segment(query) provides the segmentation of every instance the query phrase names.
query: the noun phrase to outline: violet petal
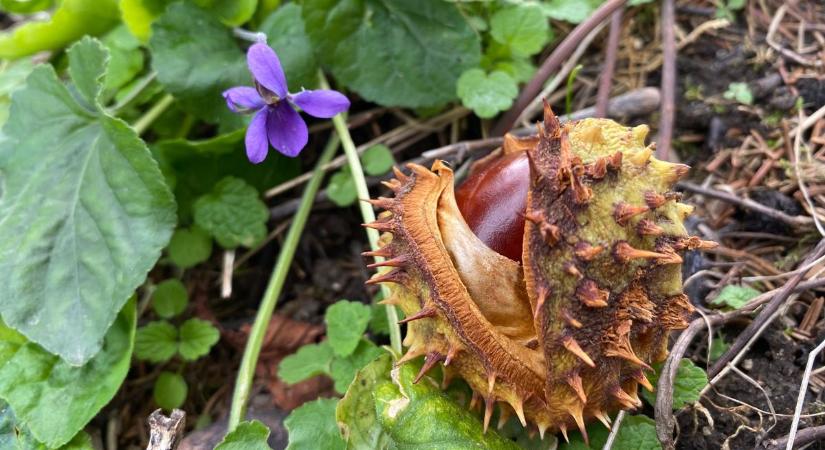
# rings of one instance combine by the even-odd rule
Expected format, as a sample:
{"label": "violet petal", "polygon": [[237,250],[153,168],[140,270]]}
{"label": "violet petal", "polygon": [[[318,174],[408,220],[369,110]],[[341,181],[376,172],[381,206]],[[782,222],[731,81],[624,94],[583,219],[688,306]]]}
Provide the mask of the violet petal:
{"label": "violet petal", "polygon": [[341,112],[346,111],[350,105],[350,101],[342,94],[333,90],[306,90],[292,95],[292,101],[306,113],[315,117],[322,118],[330,118]]}
{"label": "violet petal", "polygon": [[287,82],[281,64],[277,55],[274,50],[264,43],[256,43],[249,48],[247,54],[247,61],[249,69],[258,83],[277,95],[281,98],[287,97]]}
{"label": "violet petal", "polygon": [[263,161],[266,157],[268,152],[267,125],[269,113],[269,108],[263,108],[255,114],[252,119],[247,130],[245,138],[245,144],[247,156],[250,162],[257,164]]}
{"label": "violet petal", "polygon": [[259,94],[254,88],[245,86],[239,86],[228,89],[222,93],[227,103],[228,108],[235,113],[243,112],[239,109],[256,110],[264,106],[264,103]]}
{"label": "violet petal", "polygon": [[306,124],[297,112],[286,101],[282,101],[276,106],[269,109],[270,111],[267,123],[267,131],[270,144],[277,150],[286,156],[291,157],[297,156],[307,143],[308,139],[308,130]]}

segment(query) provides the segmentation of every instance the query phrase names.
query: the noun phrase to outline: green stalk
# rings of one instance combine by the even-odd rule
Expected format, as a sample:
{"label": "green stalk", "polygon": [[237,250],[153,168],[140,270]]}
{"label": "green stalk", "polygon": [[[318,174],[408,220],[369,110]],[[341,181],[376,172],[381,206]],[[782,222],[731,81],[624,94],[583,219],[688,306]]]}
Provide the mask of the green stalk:
{"label": "green stalk", "polygon": [[151,125],[174,101],[174,96],[167,94],[141,116],[132,126],[138,135],[143,134]]}
{"label": "green stalk", "polygon": [[339,145],[339,137],[332,134],[314,169],[311,177],[303,193],[300,205],[294,216],[290,227],[280,252],[262,300],[254,323],[250,333],[237,376],[231,407],[227,433],[233,431],[245,416],[246,408],[251,390],[255,372],[265,333],[270,321],[281,292],[299,241],[324,175],[323,167],[331,160]]}
{"label": "green stalk", "polygon": [[[339,114],[332,118],[335,129],[341,141],[356,188],[358,198],[362,200],[370,199],[370,196],[358,153],[350,134],[343,115]],[[397,354],[401,354],[401,335],[397,312],[393,305],[386,305],[386,311],[390,333],[391,347]],[[372,206],[368,202],[360,201],[359,206],[364,223],[373,222],[376,218]],[[371,250],[375,250],[379,248],[378,244],[379,234],[377,230],[368,227],[366,231]],[[320,88],[329,90],[329,84],[324,75],[320,72]],[[384,298],[390,298],[389,288],[385,284],[381,284],[381,290]],[[375,257],[376,263],[384,260],[380,257]]]}

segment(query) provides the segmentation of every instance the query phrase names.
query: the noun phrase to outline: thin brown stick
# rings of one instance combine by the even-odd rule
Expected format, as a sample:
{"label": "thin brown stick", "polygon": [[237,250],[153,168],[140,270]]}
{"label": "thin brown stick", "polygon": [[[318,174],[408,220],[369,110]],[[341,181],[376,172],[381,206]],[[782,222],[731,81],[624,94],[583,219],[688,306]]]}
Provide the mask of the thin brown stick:
{"label": "thin brown stick", "polygon": [[576,48],[581,40],[594,28],[603,21],[617,9],[625,4],[627,0],[609,0],[601,6],[587,19],[574,28],[542,64],[534,76],[525,87],[514,104],[498,121],[492,131],[492,136],[501,136],[512,127],[523,109],[528,106],[541,91],[544,84],[549,78]]}
{"label": "thin brown stick", "polygon": [[656,155],[659,159],[668,160],[671,146],[675,116],[676,78],[676,55],[675,24],[675,13],[674,0],[664,0],[662,4],[661,19],[663,60],[661,82],[661,92],[662,98],[660,110],[660,119]]}
{"label": "thin brown stick", "polygon": [[812,228],[814,222],[810,217],[804,216],[792,216],[778,210],[771,208],[749,199],[745,198],[741,198],[733,194],[718,190],[704,187],[690,182],[678,182],[677,187],[688,191],[734,204],[761,213],[799,229],[807,229]]}
{"label": "thin brown stick", "polygon": [[[774,315],[779,308],[783,305],[794,289],[802,280],[804,276],[808,271],[800,271],[790,278],[777,294],[765,307],[749,325],[746,329],[741,332],[727,351],[712,365],[708,371],[709,378],[715,377],[725,366],[730,361],[744,348],[764,322]],[[810,262],[819,258],[825,253],[825,239],[822,239],[814,249],[805,259],[801,264],[800,267],[808,266]]]}
{"label": "thin brown stick", "polygon": [[606,116],[617,56],[619,44],[623,14],[623,9],[619,8],[612,14],[610,24],[608,40],[606,49],[604,66],[602,70],[597,96],[595,117],[602,118]]}
{"label": "thin brown stick", "polygon": [[[820,425],[822,426],[808,427],[798,432],[794,441],[794,448],[800,448],[805,445],[825,439],[825,425]],[[787,445],[789,436],[785,436],[785,437],[775,440],[770,443],[768,448],[772,450],[777,450],[784,449]]]}

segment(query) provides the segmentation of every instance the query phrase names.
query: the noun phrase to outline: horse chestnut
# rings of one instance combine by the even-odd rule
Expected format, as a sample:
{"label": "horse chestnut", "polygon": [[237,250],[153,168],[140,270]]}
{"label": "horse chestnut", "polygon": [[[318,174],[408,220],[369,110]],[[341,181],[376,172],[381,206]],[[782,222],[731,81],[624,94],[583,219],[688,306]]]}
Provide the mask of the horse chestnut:
{"label": "horse chestnut", "polygon": [[473,233],[489,247],[498,253],[516,261],[521,261],[525,221],[524,216],[529,186],[529,162],[526,152],[521,151],[502,155],[473,172],[456,191],[456,199],[458,207]]}

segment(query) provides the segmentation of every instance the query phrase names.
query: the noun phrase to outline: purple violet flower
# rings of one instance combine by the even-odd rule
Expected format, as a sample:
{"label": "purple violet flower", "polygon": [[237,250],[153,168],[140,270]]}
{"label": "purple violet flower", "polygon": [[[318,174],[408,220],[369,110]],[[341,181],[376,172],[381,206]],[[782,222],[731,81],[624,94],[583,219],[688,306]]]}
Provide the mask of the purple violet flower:
{"label": "purple violet flower", "polygon": [[255,164],[260,163],[266,158],[270,144],[281,153],[289,157],[296,157],[308,142],[308,130],[305,122],[294,108],[298,107],[309,115],[320,118],[330,118],[348,109],[351,102],[342,94],[333,90],[304,90],[294,94],[288,92],[286,79],[278,57],[274,50],[264,43],[256,43],[251,46],[247,53],[248,67],[254,78],[254,87],[243,86],[233,87],[222,93],[230,110],[237,113],[255,113],[245,135],[245,143],[248,159]]}

